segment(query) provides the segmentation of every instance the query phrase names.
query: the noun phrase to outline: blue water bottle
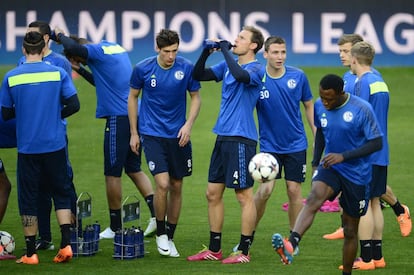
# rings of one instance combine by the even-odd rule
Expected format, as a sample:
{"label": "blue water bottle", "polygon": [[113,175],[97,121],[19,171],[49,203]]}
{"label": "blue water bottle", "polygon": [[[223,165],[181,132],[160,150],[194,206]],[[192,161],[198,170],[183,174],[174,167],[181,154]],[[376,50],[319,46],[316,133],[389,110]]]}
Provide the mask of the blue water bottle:
{"label": "blue water bottle", "polygon": [[77,228],[75,227],[70,227],[70,242],[73,254],[76,255],[78,254],[78,239]]}
{"label": "blue water bottle", "polygon": [[86,225],[83,232],[83,240],[82,251],[82,255],[89,255],[90,253],[90,241],[91,243],[90,228],[89,230],[90,225]]}
{"label": "blue water bottle", "polygon": [[93,248],[94,253],[97,253],[99,249],[99,237],[100,229],[100,225],[97,220],[93,225],[94,233],[93,243],[94,245],[94,250]]}
{"label": "blue water bottle", "polygon": [[117,259],[122,259],[123,255],[123,249],[122,245],[123,241],[123,233],[121,229],[120,229],[115,232],[114,241],[114,258]]}
{"label": "blue water bottle", "polygon": [[134,237],[134,233],[133,229],[127,229],[125,233],[124,234],[124,254],[126,259],[133,259],[135,256],[135,248]]}
{"label": "blue water bottle", "polygon": [[203,48],[208,49],[220,49],[220,46],[218,42],[211,40],[207,39],[205,40],[204,40],[203,44]]}
{"label": "blue water bottle", "polygon": [[144,248],[144,239],[143,230],[139,227],[138,226],[137,232],[138,252],[137,257],[139,258],[143,258],[145,253]]}

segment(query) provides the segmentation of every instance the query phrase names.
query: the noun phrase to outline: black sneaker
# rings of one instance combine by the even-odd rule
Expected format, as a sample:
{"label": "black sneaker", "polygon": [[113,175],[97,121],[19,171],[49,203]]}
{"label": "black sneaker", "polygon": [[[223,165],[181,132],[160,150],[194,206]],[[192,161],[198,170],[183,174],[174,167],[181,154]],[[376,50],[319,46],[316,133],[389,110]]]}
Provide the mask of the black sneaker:
{"label": "black sneaker", "polygon": [[54,245],[51,241],[47,241],[42,239],[37,239],[35,245],[36,250],[53,250],[55,249]]}

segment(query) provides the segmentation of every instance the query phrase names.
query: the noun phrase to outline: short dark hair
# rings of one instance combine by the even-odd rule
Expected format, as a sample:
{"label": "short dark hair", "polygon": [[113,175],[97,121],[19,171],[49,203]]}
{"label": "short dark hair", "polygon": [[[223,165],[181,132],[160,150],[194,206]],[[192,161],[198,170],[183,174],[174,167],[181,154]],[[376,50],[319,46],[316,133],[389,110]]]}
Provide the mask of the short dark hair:
{"label": "short dark hair", "polygon": [[178,33],[175,31],[167,29],[161,29],[161,31],[157,34],[156,39],[156,43],[158,48],[161,49],[165,47],[170,46],[174,44],[179,44],[180,40]]}
{"label": "short dark hair", "polygon": [[267,38],[264,44],[265,46],[265,51],[268,51],[271,44],[286,44],[286,42],[283,37],[277,36],[271,36]]}
{"label": "short dark hair", "polygon": [[264,42],[264,38],[262,33],[258,28],[251,26],[245,26],[244,25],[243,30],[249,31],[252,33],[251,42],[257,44],[257,48],[254,51],[255,55],[263,46]]}
{"label": "short dark hair", "polygon": [[343,90],[344,83],[343,79],[339,76],[334,74],[327,74],[329,75],[325,75],[320,81],[320,88],[324,90],[327,90],[332,89],[338,94],[340,94]]}
{"label": "short dark hair", "polygon": [[40,54],[45,46],[45,42],[41,33],[34,31],[32,31],[25,34],[23,42],[23,46],[27,54]]}
{"label": "short dark hair", "polygon": [[44,21],[32,21],[28,26],[28,27],[35,28],[39,28],[39,32],[43,35],[48,34],[50,37],[51,33],[51,29],[49,23]]}

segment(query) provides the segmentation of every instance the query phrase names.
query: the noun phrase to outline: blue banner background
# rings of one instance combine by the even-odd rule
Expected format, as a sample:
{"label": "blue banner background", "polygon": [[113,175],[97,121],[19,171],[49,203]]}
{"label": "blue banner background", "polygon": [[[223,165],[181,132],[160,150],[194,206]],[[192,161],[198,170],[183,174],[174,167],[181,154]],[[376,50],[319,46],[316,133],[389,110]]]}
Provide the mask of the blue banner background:
{"label": "blue banner background", "polygon": [[[378,53],[374,61],[376,66],[414,66],[414,1],[408,0],[325,1],[321,0],[305,1],[300,0],[278,1],[259,0],[253,1],[232,1],[228,0],[194,1],[136,1],[132,0],[114,1],[64,1],[56,0],[52,2],[40,0],[41,1],[1,1],[0,6],[0,64],[15,64],[22,54],[21,49],[22,37],[29,22],[38,19],[50,22],[52,27],[59,27],[73,34],[78,34],[96,42],[102,39],[115,40],[127,48],[130,53],[131,63],[135,63],[155,53],[154,36],[163,27],[177,30],[181,36],[180,54],[194,61],[198,58],[203,40],[211,36],[233,41],[243,25],[255,25],[261,28],[265,34],[280,35],[286,39],[288,48],[288,64],[298,66],[340,66],[337,50],[336,41],[341,34],[357,32],[364,36],[366,40],[372,42]],[[214,62],[222,56],[217,54],[208,61]],[[59,52],[62,48],[58,45],[52,45],[52,49]]]}

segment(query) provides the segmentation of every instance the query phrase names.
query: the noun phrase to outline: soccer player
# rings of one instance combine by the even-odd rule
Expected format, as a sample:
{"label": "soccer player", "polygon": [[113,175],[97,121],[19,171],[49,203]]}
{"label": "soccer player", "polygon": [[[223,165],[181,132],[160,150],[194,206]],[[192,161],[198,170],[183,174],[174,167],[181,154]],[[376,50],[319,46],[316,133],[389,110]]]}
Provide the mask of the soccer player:
{"label": "soccer player", "polygon": [[79,67],[86,64],[92,73],[83,68],[82,73],[89,73],[87,80],[92,80],[96,87],[97,102],[96,113],[96,118],[106,119],[104,135],[104,169],[107,199],[110,219],[110,226],[100,233],[100,239],[113,239],[116,231],[122,229],[121,207],[122,203],[122,190],[121,177],[123,168],[146,201],[151,213],[151,220],[144,233],[145,237],[155,232],[156,226],[154,215],[153,198],[154,194],[150,180],[141,169],[141,157],[132,152],[129,145],[130,133],[130,127],[128,117],[128,108],[129,80],[132,70],[131,64],[127,51],[119,45],[105,40],[94,44],[82,38],[65,36],[62,30],[55,28],[56,39],[63,45],[65,54],[71,61],[73,66]]}
{"label": "soccer player", "polygon": [[[187,257],[187,261],[222,260],[221,242],[224,217],[224,207],[223,194],[226,188],[233,189],[241,209],[241,235],[238,250],[221,262],[225,264],[250,263],[249,249],[253,239],[253,233],[256,221],[256,209],[253,196],[253,181],[248,171],[248,164],[251,158],[255,155],[258,135],[256,129],[253,112],[258,99],[264,73],[264,68],[256,59],[257,52],[262,48],[264,41],[261,31],[251,26],[245,26],[239,33],[235,41],[234,49],[230,50],[232,45],[226,40],[219,41],[219,46],[225,60],[209,68],[205,68],[206,60],[214,50],[204,48],[195,66],[194,77],[201,81],[222,81],[222,93],[220,110],[216,124],[213,131],[217,136],[210,163],[206,196],[208,204],[208,213],[210,229],[210,240],[209,247],[192,256]],[[237,56],[236,60],[231,53]]]}
{"label": "soccer player", "polygon": [[[180,41],[178,32],[163,28],[156,36],[156,47],[157,55],[147,58],[134,66],[130,82],[130,92],[128,100],[128,110],[131,128],[131,137],[130,142],[131,150],[138,154],[141,142],[143,147],[148,164],[156,185],[154,200],[157,226],[156,235],[156,242],[158,251],[162,256],[179,257],[180,255],[173,240],[181,211],[183,178],[192,175],[192,148],[190,138],[193,125],[199,113],[201,102],[199,93],[200,83],[192,78],[193,64],[188,60],[177,55]],[[138,97],[141,93],[141,101],[139,112],[139,132],[137,128],[137,121]],[[186,116],[186,105],[187,91],[191,100],[187,119]]]}
{"label": "soccer player", "polygon": [[26,56],[26,62],[5,74],[1,88],[2,114],[4,121],[16,117],[16,124],[18,159],[17,177],[19,207],[26,243],[26,254],[16,261],[17,263],[32,264],[38,264],[39,260],[36,253],[35,240],[38,227],[37,217],[38,213],[37,201],[40,192],[47,192],[53,198],[57,217],[61,230],[61,242],[59,251],[53,261],[57,263],[69,261],[73,255],[70,244],[71,204],[71,185],[67,170],[67,159],[65,149],[67,143],[66,138],[66,130],[62,120],[79,110],[79,102],[76,91],[71,79],[63,69],[41,62],[45,51],[45,41],[42,34],[35,32],[27,32],[24,38],[23,49]]}
{"label": "soccer player", "polygon": [[[306,168],[306,150],[308,145],[299,104],[303,104],[308,124],[313,135],[316,130],[313,120],[314,106],[308,80],[303,71],[294,67],[285,65],[287,54],[285,39],[278,36],[270,36],[264,43],[264,56],[267,61],[266,72],[259,100],[256,107],[258,116],[260,144],[260,151],[271,153],[277,160],[279,164],[279,173],[276,178],[280,180],[282,167],[284,168],[284,172],[289,203],[288,213],[290,229],[293,229],[297,216],[303,205],[302,199],[301,184],[305,180]],[[256,228],[264,213],[267,201],[270,197],[276,181],[270,181],[260,185],[254,197],[257,211]]]}
{"label": "soccer player", "polygon": [[[386,189],[386,193],[381,196],[381,199],[390,205],[393,210],[400,228],[401,236],[406,237],[410,235],[412,228],[412,223],[408,206],[401,204],[389,185],[387,183]],[[351,47],[355,44],[364,40],[359,34],[344,34],[339,39],[337,43],[339,48],[339,54],[341,62],[344,66],[350,68],[351,56]],[[354,92],[354,87],[357,80],[357,75],[350,70],[345,72],[343,76],[344,82],[344,91],[352,93]],[[331,240],[340,239],[344,239],[343,228],[343,224],[335,231],[333,233],[325,234],[323,238]],[[376,69],[371,66],[371,71],[381,77],[381,74]],[[317,166],[318,164],[314,162],[313,166]]]}
{"label": "soccer player", "polygon": [[[52,240],[50,220],[50,217],[52,209],[52,202],[50,197],[47,192],[39,192],[38,221],[39,236],[36,242],[36,250],[54,250],[55,248]],[[51,39],[51,29],[48,23],[43,21],[33,21],[28,25],[27,32],[34,31],[41,33],[45,41],[45,52],[43,58],[43,62],[63,68],[67,73],[70,79],[72,79],[72,71],[70,62],[63,56],[51,50],[49,46]],[[67,144],[66,148],[68,171],[69,176],[71,180],[72,200],[71,211],[72,209],[73,218],[76,214],[76,208],[77,196],[73,180],[73,170],[69,159],[68,144]],[[25,64],[26,60],[26,56],[22,56],[17,65]],[[78,226],[80,227],[79,231],[82,232],[81,219],[78,219]],[[67,122],[64,118],[62,121],[66,129]]]}
{"label": "soccer player", "polygon": [[372,174],[370,159],[370,154],[381,149],[383,135],[374,112],[370,104],[362,99],[343,91],[344,82],[340,76],[330,74],[323,77],[320,82],[319,94],[320,98],[315,103],[315,125],[317,129],[315,140],[314,159],[320,159],[324,149],[325,154],[313,176],[311,190],[306,202],[298,217],[288,240],[283,238],[278,232],[272,236],[272,244],[284,264],[290,264],[293,260],[292,256],[302,237],[312,224],[315,216],[324,201],[328,199],[333,199],[341,192],[340,202],[343,207],[343,216],[345,235],[343,250],[343,274],[351,274],[353,262],[357,252],[358,242],[358,226],[360,217],[366,213],[369,197],[369,184]]}
{"label": "soccer player", "polygon": [[389,162],[389,150],[387,134],[388,124],[389,96],[389,91],[387,85],[381,77],[371,71],[371,65],[375,55],[375,50],[369,43],[362,41],[352,46],[351,51],[351,60],[350,64],[351,70],[357,77],[353,94],[369,102],[372,106],[376,115],[383,134],[382,149],[376,152],[371,155],[372,173],[372,179],[370,185],[370,199],[367,212],[361,219],[359,228],[360,254],[361,257],[356,259],[353,266],[354,269],[367,270],[372,270],[376,268],[384,268],[386,264],[382,255],[382,239],[384,224],[384,219],[381,207],[380,200],[381,195],[386,192],[387,178],[387,169]]}

